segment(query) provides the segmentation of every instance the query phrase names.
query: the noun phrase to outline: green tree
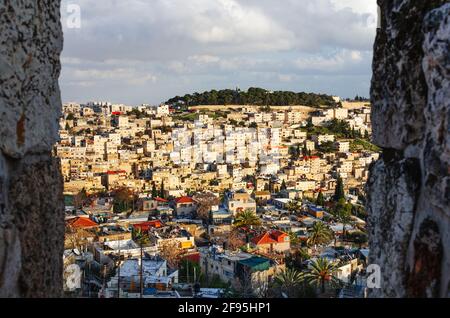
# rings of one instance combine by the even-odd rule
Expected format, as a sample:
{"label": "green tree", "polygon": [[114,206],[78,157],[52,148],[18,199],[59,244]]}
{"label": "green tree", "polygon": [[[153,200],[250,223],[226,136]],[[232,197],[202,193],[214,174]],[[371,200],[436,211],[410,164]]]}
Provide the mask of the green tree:
{"label": "green tree", "polygon": [[279,291],[278,294],[285,295],[289,298],[294,298],[298,297],[303,279],[302,274],[296,270],[287,268],[275,276],[273,285]]}
{"label": "green tree", "polygon": [[291,231],[288,233],[289,237],[291,246],[291,248],[294,246],[298,246],[296,245],[300,244],[300,240],[297,235],[297,234]]}
{"label": "green tree", "polygon": [[343,180],[339,174],[337,180],[334,197],[334,201],[337,202],[342,199],[345,199],[345,194]]}
{"label": "green tree", "polygon": [[307,93],[303,92],[298,93],[286,91],[280,91],[270,92],[261,88],[250,87],[247,92],[236,90],[227,89],[223,90],[213,90],[208,92],[189,94],[182,97],[178,96],[168,100],[167,104],[180,106],[181,105],[191,106],[200,105],[226,105],[230,104],[243,105],[248,105],[248,104],[268,107],[273,106],[299,105],[312,106],[316,107],[321,106],[335,107],[336,103],[331,96],[322,94]]}
{"label": "green tree", "polygon": [[261,221],[260,219],[253,211],[249,210],[245,210],[237,214],[235,218],[233,223],[234,227],[239,228],[247,228],[253,226],[259,226],[261,225]]}
{"label": "green tree", "polygon": [[358,245],[358,246],[361,250],[362,246],[368,242],[368,234],[362,231],[356,231],[358,232],[349,233],[347,237],[347,239]]}
{"label": "green tree", "polygon": [[165,199],[165,190],[164,185],[165,187],[164,183],[164,179],[161,184],[160,195],[160,197]]}
{"label": "green tree", "polygon": [[349,138],[353,138],[352,135],[352,129],[350,126],[348,122],[342,120],[334,119],[327,124],[328,133],[330,133],[334,134],[339,137]]}
{"label": "green tree", "polygon": [[154,199],[158,197],[158,192],[156,187],[156,183],[154,182],[153,181],[152,188],[152,198]]}
{"label": "green tree", "polygon": [[346,225],[350,224],[351,220],[352,205],[346,202],[345,199],[340,199],[338,203],[334,206],[333,213],[339,222],[343,224],[343,239],[346,235]]}
{"label": "green tree", "polygon": [[321,143],[319,147],[318,146],[318,150],[322,152],[323,153],[330,153],[336,151],[336,148],[334,142],[330,141],[325,142]]}
{"label": "green tree", "polygon": [[322,222],[318,221],[313,224],[313,226],[309,229],[308,230],[308,238],[307,243],[309,246],[316,245],[326,244],[330,243],[333,239],[334,238],[334,234],[330,228],[325,224]]}
{"label": "green tree", "polygon": [[312,261],[308,269],[304,275],[305,280],[311,285],[320,288],[321,293],[325,293],[327,285],[335,288],[341,286],[341,282],[336,276],[337,270],[337,266],[333,263],[324,258],[319,258],[313,261]]}
{"label": "green tree", "polygon": [[139,229],[134,229],[132,234],[133,236],[133,240],[137,243],[142,247],[147,245],[150,244],[150,239],[148,235],[148,234],[143,232],[142,229],[138,228]]}
{"label": "green tree", "polygon": [[297,213],[300,209],[300,205],[298,201],[292,200],[286,205],[286,208],[289,212],[293,213]]}
{"label": "green tree", "polygon": [[269,187],[268,191],[270,191],[270,193],[274,193],[275,189],[274,184],[274,182],[272,178],[269,180]]}
{"label": "green tree", "polygon": [[325,201],[323,193],[320,191],[317,198],[316,203],[318,205],[323,207],[325,205]]}

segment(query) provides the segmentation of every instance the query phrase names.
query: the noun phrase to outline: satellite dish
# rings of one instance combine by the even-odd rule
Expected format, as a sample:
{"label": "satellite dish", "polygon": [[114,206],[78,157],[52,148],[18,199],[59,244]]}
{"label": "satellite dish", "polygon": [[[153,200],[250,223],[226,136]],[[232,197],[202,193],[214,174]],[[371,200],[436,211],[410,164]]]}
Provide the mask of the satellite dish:
{"label": "satellite dish", "polygon": [[77,256],[81,256],[81,252],[77,249],[73,249],[73,253],[77,255]]}

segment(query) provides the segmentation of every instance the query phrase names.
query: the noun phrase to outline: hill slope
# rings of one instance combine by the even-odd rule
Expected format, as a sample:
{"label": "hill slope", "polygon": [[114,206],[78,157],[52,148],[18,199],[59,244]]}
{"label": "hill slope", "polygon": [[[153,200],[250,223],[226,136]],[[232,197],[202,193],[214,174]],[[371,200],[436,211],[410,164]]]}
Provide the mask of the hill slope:
{"label": "hill slope", "polygon": [[182,104],[187,106],[212,105],[246,105],[269,106],[282,106],[301,105],[315,107],[324,106],[333,107],[338,105],[331,96],[323,94],[306,93],[304,92],[297,93],[288,91],[280,91],[270,92],[264,89],[258,88],[250,88],[247,92],[236,90],[227,89],[223,90],[213,90],[201,93],[188,94],[182,97],[177,96],[168,100],[166,104]]}

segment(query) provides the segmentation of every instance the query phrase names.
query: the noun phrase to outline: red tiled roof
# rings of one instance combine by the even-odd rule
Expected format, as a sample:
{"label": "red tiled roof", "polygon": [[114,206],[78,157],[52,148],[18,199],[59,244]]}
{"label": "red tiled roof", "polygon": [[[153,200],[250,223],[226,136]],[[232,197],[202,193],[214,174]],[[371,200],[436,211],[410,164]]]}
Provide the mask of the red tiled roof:
{"label": "red tiled roof", "polygon": [[272,237],[278,241],[280,241],[280,238],[287,236],[287,234],[283,232],[276,230],[275,231],[271,231],[271,234],[270,232],[271,237]]}
{"label": "red tiled roof", "polygon": [[140,229],[143,231],[147,231],[151,228],[161,228],[163,225],[161,221],[157,220],[153,221],[144,222],[139,224],[132,225],[136,229]]}
{"label": "red tiled roof", "polygon": [[107,174],[110,175],[124,174],[128,173],[127,172],[123,170],[118,170],[120,171],[107,171]]}
{"label": "red tiled roof", "polygon": [[169,201],[164,199],[163,198],[157,197],[156,197],[154,200],[158,202],[166,203]]}
{"label": "red tiled roof", "polygon": [[175,202],[178,204],[187,203],[194,203],[195,201],[190,197],[185,196],[185,197],[178,198]]}
{"label": "red tiled roof", "polygon": [[90,228],[98,226],[98,224],[88,218],[81,217],[77,217],[67,221],[67,225],[68,225],[74,228]]}
{"label": "red tiled roof", "polygon": [[258,236],[252,239],[252,242],[257,245],[269,244],[273,244],[278,242],[271,238],[269,232],[265,232],[267,233]]}
{"label": "red tiled roof", "polygon": [[269,231],[252,239],[252,242],[257,245],[272,244],[280,243],[284,242],[282,238],[283,238],[288,235],[287,234],[283,232],[279,231]]}

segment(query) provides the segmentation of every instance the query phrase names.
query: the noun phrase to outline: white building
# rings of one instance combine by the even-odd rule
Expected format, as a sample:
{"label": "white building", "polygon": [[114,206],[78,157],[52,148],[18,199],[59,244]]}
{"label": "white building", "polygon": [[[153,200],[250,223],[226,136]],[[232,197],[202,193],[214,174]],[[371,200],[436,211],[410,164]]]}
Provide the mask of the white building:
{"label": "white building", "polygon": [[162,104],[164,105],[160,105],[157,107],[156,114],[158,117],[169,116],[170,114],[170,109],[168,105],[166,105]]}

